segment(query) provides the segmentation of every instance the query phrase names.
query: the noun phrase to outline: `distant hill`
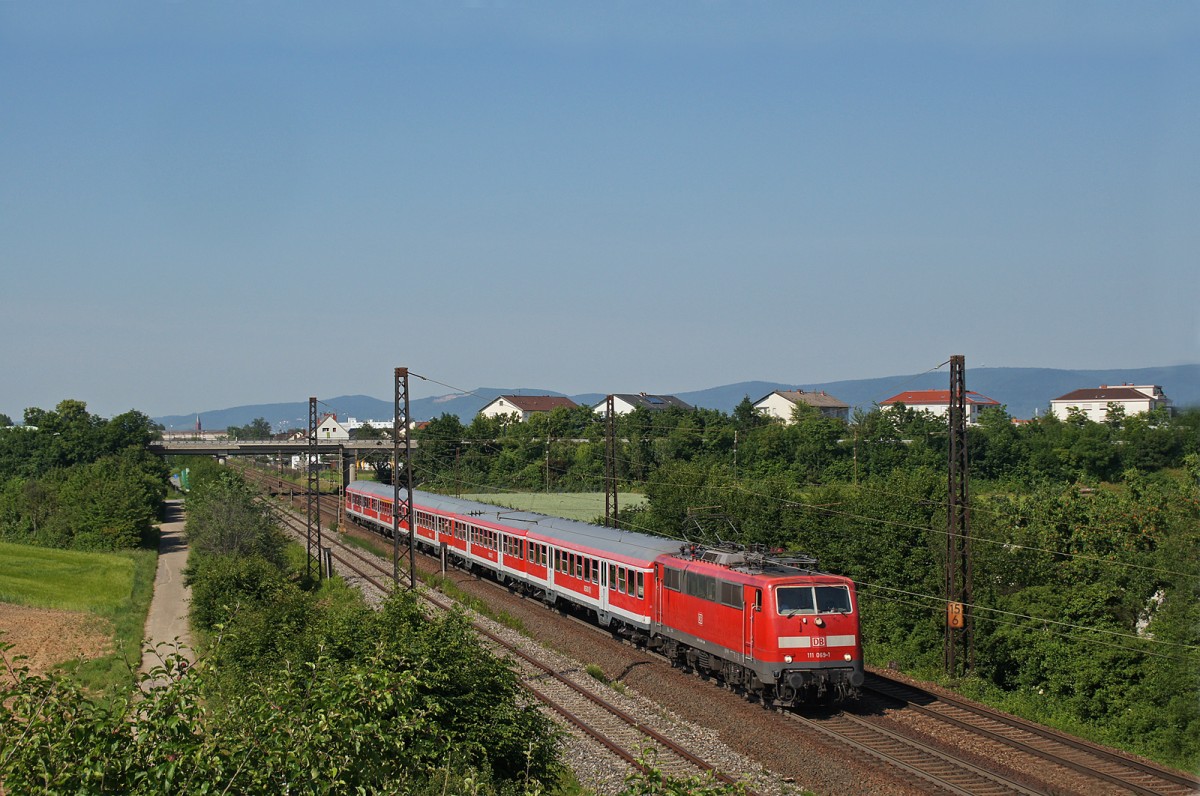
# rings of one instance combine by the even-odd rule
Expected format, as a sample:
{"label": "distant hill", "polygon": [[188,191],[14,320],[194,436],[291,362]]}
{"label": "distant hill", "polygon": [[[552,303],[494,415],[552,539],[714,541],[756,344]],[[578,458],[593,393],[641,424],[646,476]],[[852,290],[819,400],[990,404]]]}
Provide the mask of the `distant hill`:
{"label": "distant hill", "polygon": [[[1075,389],[1127,383],[1160,385],[1178,408],[1200,407],[1200,364],[1123,370],[1071,370],[1036,368],[967,368],[966,387],[1003,403],[1014,417],[1028,418],[1045,413],[1051,400]],[[904,390],[949,388],[948,369],[920,374],[821,383],[789,384],[761,381],[749,381],[674,395],[694,406],[729,412],[746,396],[753,402],[778,389],[822,390],[850,405],[866,409]],[[262,416],[277,430],[307,428],[308,401],[243,406],[198,413],[204,429],[219,429],[234,425],[245,425]],[[456,415],[467,424],[481,408],[502,394],[563,395],[551,390],[532,388],[479,388],[468,394],[455,394],[411,400],[410,409],[414,420],[429,420],[446,413]],[[355,417],[359,420],[391,420],[393,401],[357,395],[321,400],[320,412],[335,412],[339,418]],[[186,429],[195,427],[196,413],[153,418],[167,428]],[[569,396],[580,405],[594,405],[604,399],[605,393],[588,393]]]}

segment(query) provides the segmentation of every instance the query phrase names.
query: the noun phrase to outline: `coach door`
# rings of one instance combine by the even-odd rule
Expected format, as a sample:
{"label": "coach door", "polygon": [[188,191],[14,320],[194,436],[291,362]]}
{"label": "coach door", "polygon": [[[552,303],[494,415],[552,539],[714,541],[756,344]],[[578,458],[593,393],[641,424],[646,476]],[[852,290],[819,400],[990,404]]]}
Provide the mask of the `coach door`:
{"label": "coach door", "polygon": [[606,615],[609,608],[609,592],[608,588],[609,576],[609,564],[602,559],[595,561],[595,566],[599,567],[599,591],[598,598],[599,602],[598,611]]}
{"label": "coach door", "polygon": [[651,611],[652,629],[657,632],[660,628],[662,623],[663,601],[663,596],[662,592],[663,586],[662,565],[656,562],[654,565],[654,586],[652,594],[653,606]]}

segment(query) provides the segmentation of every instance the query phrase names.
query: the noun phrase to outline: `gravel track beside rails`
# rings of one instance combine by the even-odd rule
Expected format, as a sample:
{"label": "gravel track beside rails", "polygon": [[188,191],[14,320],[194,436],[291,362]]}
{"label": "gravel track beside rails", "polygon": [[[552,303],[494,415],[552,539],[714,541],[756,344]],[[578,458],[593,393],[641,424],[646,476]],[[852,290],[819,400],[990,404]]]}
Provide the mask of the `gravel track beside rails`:
{"label": "gravel track beside rails", "polygon": [[1096,793],[1108,792],[1171,796],[1183,796],[1200,792],[1199,780],[1033,723],[957,697],[936,693],[871,672],[865,690],[902,706],[906,712],[933,718],[946,726],[941,735],[957,733],[984,737],[995,740],[1013,750],[1006,763],[1016,770],[1053,766],[1063,769],[1062,777],[1068,780],[1079,775],[1098,780]]}

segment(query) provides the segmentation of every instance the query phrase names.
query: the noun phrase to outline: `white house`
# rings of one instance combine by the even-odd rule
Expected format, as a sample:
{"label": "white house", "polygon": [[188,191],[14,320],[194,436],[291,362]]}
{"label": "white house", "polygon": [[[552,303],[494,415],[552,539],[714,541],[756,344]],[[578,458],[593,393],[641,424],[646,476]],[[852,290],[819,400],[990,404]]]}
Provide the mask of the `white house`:
{"label": "white house", "polygon": [[326,414],[316,429],[316,435],[319,440],[349,440],[349,432],[346,427],[339,423],[335,414]]}
{"label": "white house", "polygon": [[755,410],[763,415],[779,419],[786,423],[792,423],[794,408],[802,404],[814,407],[824,416],[842,420],[848,422],[850,406],[823,391],[812,392],[801,390],[785,390],[783,391],[774,391],[753,404]]}
{"label": "white house", "polygon": [[[948,417],[950,402],[950,389],[944,390],[925,390],[904,392],[882,401],[880,406],[885,408],[900,404],[913,409],[927,411],[937,416]],[[967,425],[974,425],[978,423],[980,410],[1000,406],[999,402],[977,392],[967,391],[964,401],[967,415],[966,420]]]}
{"label": "white house", "polygon": [[504,395],[498,397],[483,407],[478,414],[490,418],[514,415],[522,422],[526,421],[532,414],[549,412],[558,407],[575,408],[579,406],[567,397],[543,395],[538,396]]}
{"label": "white house", "polygon": [[1050,412],[1060,419],[1066,419],[1072,409],[1082,412],[1087,419],[1098,422],[1105,422],[1110,406],[1122,408],[1126,416],[1145,413],[1161,407],[1166,407],[1170,412],[1173,408],[1172,402],[1164,394],[1161,386],[1124,384],[1119,386],[1103,385],[1096,389],[1078,389],[1051,401]]}
{"label": "white house", "polygon": [[[614,415],[620,416],[631,413],[637,408],[643,408],[649,411],[662,411],[670,407],[674,407],[690,411],[693,407],[685,402],[673,396],[665,395],[651,395],[643,392],[638,394],[613,394]],[[593,411],[602,416],[606,416],[607,408],[607,398],[593,407]]]}

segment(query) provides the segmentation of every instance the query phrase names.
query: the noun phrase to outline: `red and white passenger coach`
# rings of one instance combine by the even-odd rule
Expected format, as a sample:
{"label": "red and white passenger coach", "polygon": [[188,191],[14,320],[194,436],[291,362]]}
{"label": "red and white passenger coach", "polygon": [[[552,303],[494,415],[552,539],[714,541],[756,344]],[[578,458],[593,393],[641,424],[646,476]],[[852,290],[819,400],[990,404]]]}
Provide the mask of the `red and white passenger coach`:
{"label": "red and white passenger coach", "polygon": [[[567,602],[593,616],[600,625],[659,652],[680,666],[703,671],[761,698],[764,703],[782,706],[855,696],[864,678],[855,589],[850,579],[816,570],[813,559],[683,545],[674,540],[417,491],[413,493],[416,544],[432,554],[442,550],[462,565],[489,572],[499,580],[551,604]],[[394,489],[374,482],[354,482],[346,489],[345,510],[356,521],[390,535]],[[400,531],[408,536],[407,517],[401,516]]]}

